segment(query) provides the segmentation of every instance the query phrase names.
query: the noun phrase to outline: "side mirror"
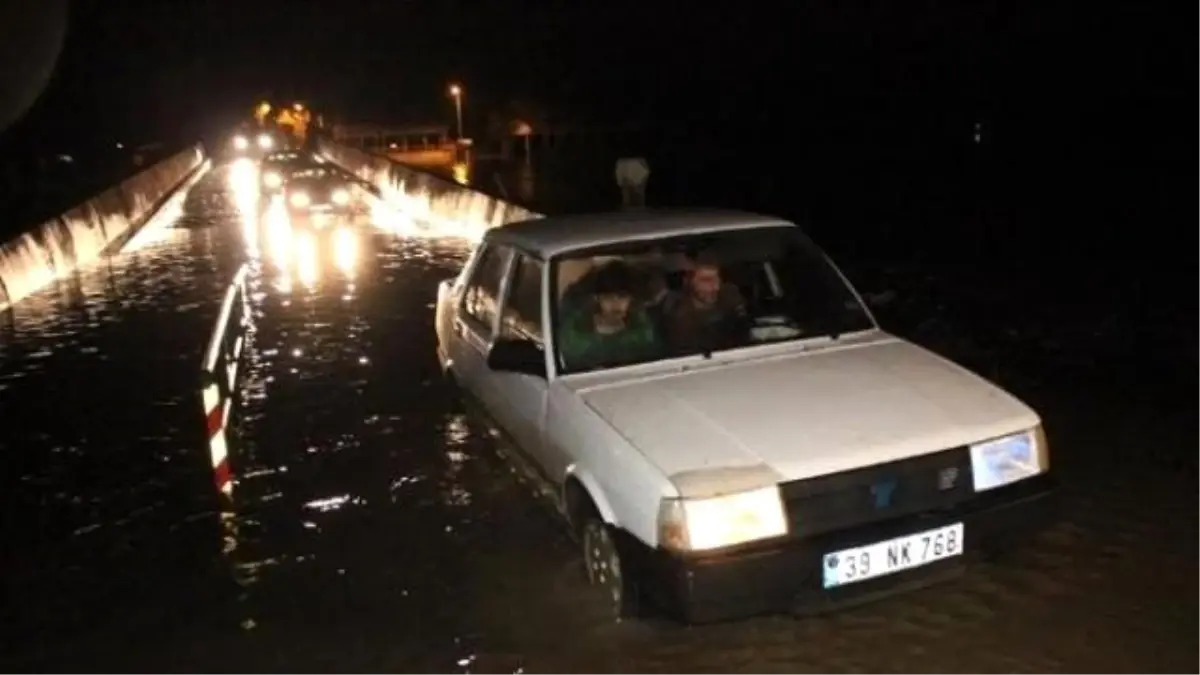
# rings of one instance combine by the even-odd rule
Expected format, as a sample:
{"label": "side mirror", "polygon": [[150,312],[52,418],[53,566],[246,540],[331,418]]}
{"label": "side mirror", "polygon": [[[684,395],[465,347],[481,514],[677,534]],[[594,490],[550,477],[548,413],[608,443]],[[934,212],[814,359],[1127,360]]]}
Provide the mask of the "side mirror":
{"label": "side mirror", "polygon": [[487,366],[494,371],[519,373],[542,378],[546,378],[545,356],[542,348],[532,341],[523,339],[499,338],[492,344],[487,357]]}

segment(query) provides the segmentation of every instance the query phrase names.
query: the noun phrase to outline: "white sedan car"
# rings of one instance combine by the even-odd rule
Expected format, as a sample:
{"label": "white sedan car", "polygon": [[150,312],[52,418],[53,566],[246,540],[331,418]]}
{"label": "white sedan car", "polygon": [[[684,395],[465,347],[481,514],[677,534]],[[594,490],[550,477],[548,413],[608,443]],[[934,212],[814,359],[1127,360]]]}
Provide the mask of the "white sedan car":
{"label": "white sedan car", "polygon": [[490,229],[458,277],[439,285],[436,318],[439,361],[467,399],[515,453],[509,453],[552,500],[580,541],[587,574],[620,617],[653,605],[692,623],[769,612],[823,609],[926,583],[957,570],[972,553],[1002,549],[1051,515],[1053,489],[1046,438],[1038,414],[999,387],[948,360],[882,330],[847,280],[798,226],[773,217],[725,211],[651,211],[543,218]]}

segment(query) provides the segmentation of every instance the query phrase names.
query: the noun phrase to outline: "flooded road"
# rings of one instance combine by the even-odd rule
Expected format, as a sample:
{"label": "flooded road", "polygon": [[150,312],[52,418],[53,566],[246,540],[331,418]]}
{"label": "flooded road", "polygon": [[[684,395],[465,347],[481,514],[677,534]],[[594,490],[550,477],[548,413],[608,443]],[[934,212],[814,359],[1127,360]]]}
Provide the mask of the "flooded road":
{"label": "flooded road", "polygon": [[[652,620],[614,626],[593,601],[572,546],[440,384],[433,349],[432,308],[437,281],[456,272],[470,246],[461,240],[433,237],[390,215],[308,234],[270,217],[259,219],[230,185],[238,182],[226,166],[205,176],[185,201],[179,223],[110,264],[27,300],[0,330],[0,408],[4,414],[5,571],[0,665],[9,670],[577,672],[1032,671],[1191,671],[1197,664],[1197,528],[1194,419],[1171,410],[1044,387],[1021,393],[1044,412],[1064,486],[1064,521],[1006,560],[978,565],[957,580],[834,615],[802,619],[775,617],[691,629]],[[225,286],[242,260],[249,261],[248,300],[252,312],[229,443],[235,482],[228,497],[215,489],[199,403],[198,364]]]}

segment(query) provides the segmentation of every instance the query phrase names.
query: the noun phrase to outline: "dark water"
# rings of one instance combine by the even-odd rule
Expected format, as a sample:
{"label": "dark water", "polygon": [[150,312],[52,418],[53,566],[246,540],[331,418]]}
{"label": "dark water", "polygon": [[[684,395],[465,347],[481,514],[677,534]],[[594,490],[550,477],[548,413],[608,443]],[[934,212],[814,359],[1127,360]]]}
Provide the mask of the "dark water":
{"label": "dark water", "polygon": [[[832,616],[799,620],[779,616],[693,629],[652,621],[615,625],[606,620],[583,579],[576,551],[439,384],[433,350],[432,309],[436,281],[455,272],[469,247],[463,241],[416,236],[392,220],[349,224],[319,240],[240,214],[224,167],[202,179],[184,205],[181,230],[22,303],[0,333],[0,406],[5,422],[4,521],[4,603],[0,666],[8,670],[323,671],[629,671],[648,672],[959,671],[1181,671],[1197,667],[1196,406],[1145,405],[1136,398],[1104,398],[1066,382],[1013,377],[1014,386],[1044,413],[1064,485],[1065,520],[1007,560],[976,566],[958,580]],[[214,489],[198,394],[198,362],[225,285],[241,260],[250,260],[251,321],[230,445],[236,484],[228,499]]]}

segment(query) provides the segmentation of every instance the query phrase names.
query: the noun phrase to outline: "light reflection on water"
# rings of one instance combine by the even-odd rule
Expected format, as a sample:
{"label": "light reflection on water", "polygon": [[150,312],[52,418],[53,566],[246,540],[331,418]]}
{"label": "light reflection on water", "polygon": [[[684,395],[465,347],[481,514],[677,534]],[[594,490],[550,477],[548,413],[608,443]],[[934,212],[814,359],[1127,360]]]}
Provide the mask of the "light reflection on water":
{"label": "light reflection on water", "polygon": [[[294,221],[277,201],[247,202],[241,221],[241,240],[252,263],[247,285],[254,337],[247,344],[239,390],[239,423],[231,445],[236,484],[224,544],[234,577],[245,590],[238,615],[245,630],[261,631],[281,622],[263,608],[275,596],[263,584],[310,574],[332,579],[373,578],[380,563],[364,566],[368,540],[347,542],[345,533],[366,519],[416,518],[434,533],[453,537],[457,525],[436,514],[442,509],[460,509],[471,503],[470,490],[454,477],[462,461],[436,460],[439,408],[447,399],[439,394],[428,325],[432,284],[457,270],[469,249],[465,242],[431,238],[426,227],[422,241],[396,238],[405,232],[403,216],[393,213],[383,224],[362,218],[321,221]],[[415,579],[406,583],[401,598],[425,597],[437,589]]]}

